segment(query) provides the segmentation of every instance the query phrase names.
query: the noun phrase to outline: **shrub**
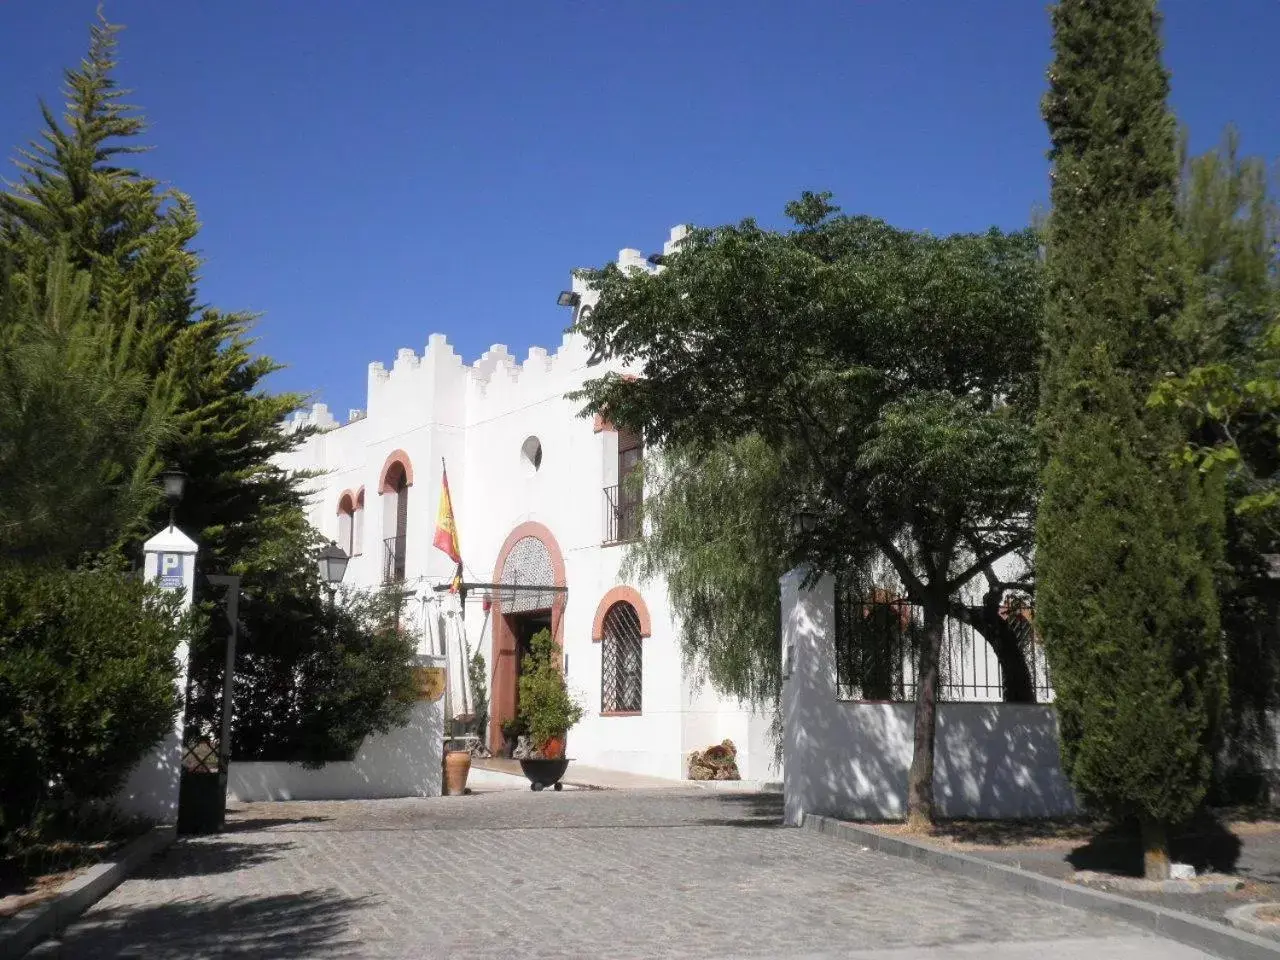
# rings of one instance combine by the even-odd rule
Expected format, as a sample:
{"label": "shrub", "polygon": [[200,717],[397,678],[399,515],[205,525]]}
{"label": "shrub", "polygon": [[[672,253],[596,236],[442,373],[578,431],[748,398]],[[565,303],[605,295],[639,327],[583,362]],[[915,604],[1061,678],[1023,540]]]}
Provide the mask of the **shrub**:
{"label": "shrub", "polygon": [[478,650],[473,653],[468,664],[468,672],[472,691],[475,715],[472,725],[474,731],[480,738],[483,744],[486,740],[489,716],[489,704],[487,670],[487,665],[483,654]]}
{"label": "shrub", "polygon": [[171,730],[178,711],[176,649],[186,627],[176,621],[176,599],[139,580],[104,571],[46,571],[0,569],[0,828],[6,833],[30,825],[37,816],[112,795],[141,755]]}
{"label": "shrub", "polygon": [[[237,648],[232,759],[295,762],[314,769],[328,762],[352,759],[367,736],[387,731],[406,722],[416,696],[411,663],[416,646],[414,639],[396,626],[398,598],[391,592],[346,591],[332,609],[316,584],[304,578],[299,583],[248,583],[241,606],[241,634]],[[224,632],[215,628],[202,637],[192,656],[192,685],[188,701],[186,741],[217,740],[220,725]]]}
{"label": "shrub", "polygon": [[569,693],[563,674],[560,650],[548,630],[544,629],[535,634],[531,641],[531,652],[524,658],[519,684],[519,711],[521,719],[526,722],[535,747],[541,749],[548,739],[563,735],[583,717],[584,709]]}

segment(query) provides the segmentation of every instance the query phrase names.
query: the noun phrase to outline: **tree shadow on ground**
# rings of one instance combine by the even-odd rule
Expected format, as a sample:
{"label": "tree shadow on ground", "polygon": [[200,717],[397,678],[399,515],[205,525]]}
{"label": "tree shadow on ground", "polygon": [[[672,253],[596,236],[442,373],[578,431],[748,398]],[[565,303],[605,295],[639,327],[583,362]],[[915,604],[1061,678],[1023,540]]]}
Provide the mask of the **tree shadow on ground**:
{"label": "tree shadow on ground", "polygon": [[[1198,872],[1234,873],[1240,856],[1242,845],[1240,839],[1218,820],[1210,816],[1203,816],[1170,835],[1170,854],[1173,861],[1193,865]],[[1137,824],[1125,823],[1105,827],[1084,844],[1073,849],[1064,858],[1075,869],[1139,877],[1143,875],[1143,850]]]}
{"label": "tree shadow on ground", "polygon": [[163,960],[197,957],[226,957],[317,958],[350,956],[355,945],[348,934],[350,917],[364,902],[326,891],[238,898],[233,901],[190,900],[143,906],[121,906],[94,909],[64,934],[55,955],[62,960],[107,960]]}
{"label": "tree shadow on ground", "polygon": [[179,841],[150,861],[136,875],[148,879],[177,879],[186,877],[203,876],[239,871],[276,860],[283,856],[293,845],[286,841],[267,843],[243,843],[213,837],[206,839],[187,839]]}
{"label": "tree shadow on ground", "polygon": [[782,828],[783,800],[781,794],[763,793],[714,793],[702,798],[717,807],[721,815],[696,820],[697,825],[712,826],[724,826],[744,828]]}
{"label": "tree shadow on ground", "polygon": [[268,831],[274,828],[284,828],[304,824],[327,823],[333,821],[333,817],[317,816],[279,817],[267,817],[234,819],[229,817],[225,822],[222,830],[222,834],[264,831]]}

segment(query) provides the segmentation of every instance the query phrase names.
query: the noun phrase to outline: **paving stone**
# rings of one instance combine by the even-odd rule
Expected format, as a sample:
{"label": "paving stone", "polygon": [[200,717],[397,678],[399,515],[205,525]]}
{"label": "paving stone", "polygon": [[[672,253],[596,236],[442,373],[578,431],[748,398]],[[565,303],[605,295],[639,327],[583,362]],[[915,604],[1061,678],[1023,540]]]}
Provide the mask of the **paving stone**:
{"label": "paving stone", "polygon": [[[1142,939],[1131,927],[799,830],[781,828],[778,796],[648,790],[628,791],[502,792],[426,800],[248,804],[235,809],[228,832],[216,837],[183,839],[97,905],[64,935],[60,956],[67,958],[341,957],[364,958],[673,958],[848,956],[853,952],[988,943],[1080,942],[1080,938]],[[1037,945],[1036,957],[1053,956]]]}

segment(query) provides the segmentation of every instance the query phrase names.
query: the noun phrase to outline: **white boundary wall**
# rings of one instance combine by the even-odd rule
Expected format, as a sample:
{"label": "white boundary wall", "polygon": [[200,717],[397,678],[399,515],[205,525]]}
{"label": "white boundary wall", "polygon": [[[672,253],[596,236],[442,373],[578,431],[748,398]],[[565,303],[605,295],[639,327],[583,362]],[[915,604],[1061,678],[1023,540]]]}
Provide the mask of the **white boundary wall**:
{"label": "white boundary wall", "polygon": [[229,766],[228,799],[236,801],[377,799],[440,796],[442,791],[443,701],[419,700],[413,707],[408,724],[383,735],[369,737],[361,746],[354,760],[330,763],[317,770],[283,762],[249,762],[232,760]]}
{"label": "white boundary wall", "polygon": [[[806,571],[794,569],[781,580],[782,606],[785,820],[797,826],[805,813],[860,819],[897,819],[905,817],[907,777],[913,751],[913,704],[840,702],[836,697],[834,583],[826,576],[810,590],[800,589]],[[1051,706],[983,703],[946,703],[939,706],[934,785],[936,799],[942,816],[982,818],[1026,818],[1068,814],[1077,811],[1075,796],[1060,766],[1056,714]]]}

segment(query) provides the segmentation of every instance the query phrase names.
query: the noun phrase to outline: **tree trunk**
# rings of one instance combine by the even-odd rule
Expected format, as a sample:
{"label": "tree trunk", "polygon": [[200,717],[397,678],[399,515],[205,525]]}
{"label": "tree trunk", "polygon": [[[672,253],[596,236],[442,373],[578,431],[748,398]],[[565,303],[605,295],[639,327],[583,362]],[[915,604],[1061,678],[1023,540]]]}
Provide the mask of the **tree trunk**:
{"label": "tree trunk", "polygon": [[914,830],[927,830],[932,826],[935,816],[933,781],[936,721],[937,692],[939,685],[939,664],[945,624],[945,604],[927,603],[924,607],[925,631],[916,678],[917,682],[914,733],[914,752],[908,778],[908,796],[907,800],[908,826]]}
{"label": "tree trunk", "polygon": [[1165,880],[1170,878],[1170,859],[1166,827],[1164,823],[1153,818],[1143,817],[1140,824],[1144,859],[1144,875],[1147,880]]}
{"label": "tree trunk", "polygon": [[985,630],[980,631],[991,645],[1000,664],[1003,684],[1003,701],[1009,703],[1036,703],[1036,695],[1034,682],[1027,654],[1017,633],[997,614],[995,623],[988,620]]}

